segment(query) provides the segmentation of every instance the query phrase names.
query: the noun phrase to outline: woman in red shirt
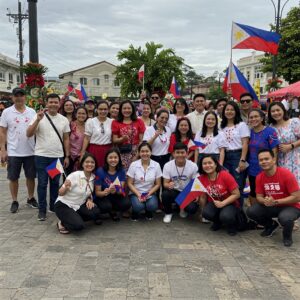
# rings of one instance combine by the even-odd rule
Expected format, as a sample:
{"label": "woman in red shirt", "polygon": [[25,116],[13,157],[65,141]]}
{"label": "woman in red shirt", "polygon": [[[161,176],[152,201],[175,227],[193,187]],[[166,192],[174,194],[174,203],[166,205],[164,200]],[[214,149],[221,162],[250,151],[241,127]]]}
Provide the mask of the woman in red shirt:
{"label": "woman in red shirt", "polygon": [[120,105],[119,111],[118,118],[112,122],[112,137],[113,143],[118,145],[121,155],[122,163],[126,171],[127,171],[132,161],[136,159],[138,146],[142,141],[145,128],[144,122],[140,119],[137,118],[135,107],[133,103],[129,100],[124,100]]}
{"label": "woman in red shirt", "polygon": [[211,229],[212,231],[216,231],[220,229],[222,224],[227,225],[227,231],[229,235],[236,235],[236,225],[240,194],[238,185],[232,175],[223,169],[215,157],[211,155],[201,157],[199,168],[200,175],[200,180],[208,192],[203,196],[201,198],[202,203],[206,203],[203,209],[202,214],[203,217],[213,222]]}

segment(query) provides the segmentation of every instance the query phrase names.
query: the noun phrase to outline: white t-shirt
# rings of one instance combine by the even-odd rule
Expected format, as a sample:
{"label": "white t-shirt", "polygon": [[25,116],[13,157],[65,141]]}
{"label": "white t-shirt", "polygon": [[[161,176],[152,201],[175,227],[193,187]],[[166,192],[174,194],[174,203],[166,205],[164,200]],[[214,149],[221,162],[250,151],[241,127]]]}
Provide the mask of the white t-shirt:
{"label": "white t-shirt", "polygon": [[182,191],[185,187],[190,181],[191,179],[196,177],[198,173],[198,166],[193,162],[189,160],[186,160],[186,163],[184,167],[177,167],[175,163],[175,159],[174,159],[167,163],[166,163],[163,169],[163,178],[166,179],[172,179],[170,180],[174,182],[174,189],[180,191]]}
{"label": "white t-shirt", "polygon": [[170,129],[172,134],[174,131],[175,133],[176,125],[177,125],[177,121],[178,121],[176,116],[175,114],[171,114],[170,113],[169,118],[167,125]]}
{"label": "white t-shirt", "polygon": [[[169,127],[165,127],[165,131],[155,139],[152,145],[152,155],[157,156],[165,155],[168,154],[168,150],[170,142],[171,131]],[[156,130],[155,124],[154,126],[148,127],[145,132],[144,135],[143,140],[148,141],[155,135]]]}
{"label": "white t-shirt", "polygon": [[150,191],[150,190],[154,185],[156,179],[162,177],[162,172],[160,166],[156,161],[150,160],[150,164],[147,169],[146,172],[144,169],[142,165],[141,159],[136,161],[132,162],[126,175],[133,179],[134,186],[135,186],[137,190],[141,193],[146,193]]}
{"label": "white t-shirt", "polygon": [[94,182],[95,176],[93,173],[88,181],[83,171],[76,171],[68,175],[66,179],[70,180],[71,184],[71,188],[68,190],[64,196],[58,196],[57,200],[55,201],[60,201],[76,211],[78,210],[83,203],[85,203],[86,199],[91,196],[91,193],[94,189]]}
{"label": "white t-shirt", "polygon": [[225,134],[228,145],[227,150],[237,150],[242,149],[242,141],[241,139],[246,137],[250,138],[250,130],[248,126],[247,126],[245,122],[239,122],[241,123],[235,125],[231,127],[226,127],[222,130]]}
{"label": "white t-shirt", "polygon": [[[64,154],[62,145],[57,134],[52,126],[46,116],[44,116],[37,126],[36,135],[36,140],[35,155],[47,157],[63,157]],[[54,117],[48,114],[53,123],[57,129],[60,135],[63,141],[63,133],[69,133],[70,129],[69,122],[67,118],[58,113]],[[35,121],[37,116],[35,116],[30,123],[31,126]]]}
{"label": "white t-shirt", "polygon": [[36,114],[34,110],[26,106],[24,112],[22,113],[16,110],[15,105],[13,105],[3,111],[0,122],[1,127],[7,128],[7,152],[8,156],[25,157],[34,155],[34,150],[35,144],[34,137],[28,138],[26,135],[26,131],[28,126],[30,122]]}
{"label": "white t-shirt", "polygon": [[219,154],[220,152],[220,148],[228,148],[228,143],[225,134],[222,132],[220,130],[216,136],[210,135],[205,136],[207,137],[201,137],[201,132],[197,132],[196,136],[195,137],[195,141],[197,141],[206,144],[206,146],[204,149],[200,148],[199,149],[199,153],[212,154]]}
{"label": "white t-shirt", "polygon": [[194,112],[188,114],[186,117],[190,120],[192,128],[193,134],[196,134],[197,132],[202,130],[204,118],[207,112],[205,109],[204,111],[200,113],[195,110]]}
{"label": "white t-shirt", "polygon": [[[100,122],[98,118],[96,117],[95,117],[91,119],[88,119],[85,125],[85,135],[90,136],[90,143],[93,144],[100,145],[104,145],[111,144],[112,142],[112,131],[111,127],[113,119],[108,118],[104,121],[106,122]],[[100,125],[103,124],[103,127]]]}

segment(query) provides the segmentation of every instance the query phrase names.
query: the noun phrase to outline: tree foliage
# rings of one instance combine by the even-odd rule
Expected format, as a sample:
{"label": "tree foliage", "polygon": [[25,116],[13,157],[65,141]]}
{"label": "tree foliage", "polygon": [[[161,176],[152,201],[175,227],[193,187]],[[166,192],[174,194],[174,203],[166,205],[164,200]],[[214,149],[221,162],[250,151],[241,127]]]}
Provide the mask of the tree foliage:
{"label": "tree foliage", "polygon": [[150,92],[156,90],[168,91],[172,82],[172,78],[174,75],[180,87],[184,87],[184,76],[182,68],[184,59],[176,55],[174,50],[169,48],[163,49],[163,44],[156,44],[153,42],[149,42],[145,44],[145,50],[140,47],[136,48],[131,44],[128,49],[119,51],[117,55],[118,60],[122,61],[123,63],[117,67],[116,74],[116,79],[121,83],[121,93],[122,97],[127,97],[131,95],[137,96],[142,90],[143,86],[138,80],[138,70],[144,63],[145,67],[145,91]]}
{"label": "tree foliage", "polygon": [[[300,80],[300,7],[293,7],[288,13],[286,17],[281,20],[280,32],[281,36],[277,58],[277,76],[283,76],[284,79],[290,83],[296,82]],[[263,63],[263,72],[272,72],[272,55],[266,54],[264,58],[260,61]],[[271,27],[274,29],[274,26]]]}

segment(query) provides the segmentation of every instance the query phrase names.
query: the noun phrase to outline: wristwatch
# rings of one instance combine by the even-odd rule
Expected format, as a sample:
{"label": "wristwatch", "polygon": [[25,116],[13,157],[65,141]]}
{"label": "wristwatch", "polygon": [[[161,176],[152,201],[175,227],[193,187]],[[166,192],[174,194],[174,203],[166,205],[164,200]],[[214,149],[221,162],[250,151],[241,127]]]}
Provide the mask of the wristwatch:
{"label": "wristwatch", "polygon": [[246,161],[247,160],[241,159],[240,160],[240,161],[245,163]]}
{"label": "wristwatch", "polygon": [[291,144],[292,150],[296,147],[295,146],[292,142]]}

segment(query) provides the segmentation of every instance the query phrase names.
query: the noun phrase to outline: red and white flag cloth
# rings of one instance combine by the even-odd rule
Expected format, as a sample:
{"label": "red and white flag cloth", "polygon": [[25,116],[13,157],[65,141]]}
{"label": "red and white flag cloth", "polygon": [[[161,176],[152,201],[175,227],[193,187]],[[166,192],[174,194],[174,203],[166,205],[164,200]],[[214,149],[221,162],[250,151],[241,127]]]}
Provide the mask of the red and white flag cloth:
{"label": "red and white flag cloth", "polygon": [[138,72],[138,80],[141,81],[143,80],[144,76],[145,69],[145,65],[143,64],[140,68]]}

